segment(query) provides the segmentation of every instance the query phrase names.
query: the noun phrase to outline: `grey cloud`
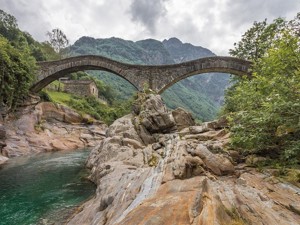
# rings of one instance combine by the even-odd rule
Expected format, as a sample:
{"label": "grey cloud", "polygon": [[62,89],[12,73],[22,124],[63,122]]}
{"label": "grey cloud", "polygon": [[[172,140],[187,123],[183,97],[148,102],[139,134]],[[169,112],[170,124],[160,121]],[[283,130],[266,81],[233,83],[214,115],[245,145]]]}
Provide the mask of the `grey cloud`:
{"label": "grey cloud", "polygon": [[[190,14],[185,14],[180,16],[180,20],[176,23],[169,23],[169,27],[168,34],[171,36],[175,36],[179,38],[184,42],[189,42],[195,45],[201,46],[206,48],[210,48],[210,50],[216,50],[211,48],[213,43],[212,43],[216,36],[220,38],[226,33],[224,26],[220,28],[216,28],[216,24],[219,17],[214,13],[218,6],[215,0],[214,1],[210,0],[202,0],[204,1],[195,2],[192,9]],[[161,27],[161,32],[164,32],[165,28]],[[225,54],[222,48],[222,54]],[[196,15],[203,15],[201,17]]]}
{"label": "grey cloud", "polygon": [[[50,30],[57,27],[63,30],[71,41],[74,41],[81,36],[87,35],[95,37],[105,37],[114,36],[122,38],[138,40],[151,37],[158,39],[173,37],[177,37],[186,42],[190,42],[194,44],[209,48],[217,53],[225,54],[228,48],[231,48],[234,42],[238,41],[241,35],[252,25],[254,21],[261,21],[267,17],[269,22],[280,16],[291,18],[300,10],[300,0],[294,0],[195,0],[184,1],[180,0],[116,0],[112,1],[106,0],[34,0],[0,0],[0,8],[13,15],[17,18],[20,29],[25,30],[32,34],[34,38],[42,41],[46,39],[45,33]],[[171,11],[175,9],[175,13]]]}
{"label": "grey cloud", "polygon": [[[293,0],[263,0],[227,0],[226,5],[215,4],[211,7],[207,4],[202,4],[202,8],[212,9],[218,12],[217,15],[208,10],[205,14],[206,22],[200,31],[193,32],[192,38],[195,42],[197,39],[196,35],[199,35],[198,39],[202,45],[218,52],[223,55],[227,54],[228,49],[233,47],[233,43],[240,39],[234,39],[232,38],[242,34],[250,27],[251,27],[254,21],[261,21],[267,18],[269,22],[278,17],[285,17],[289,15],[295,16],[300,7],[300,2]],[[217,26],[217,21],[222,20],[222,26]],[[212,1],[212,3],[216,3],[216,1]]]}
{"label": "grey cloud", "polygon": [[159,19],[165,15],[167,11],[165,6],[164,3],[166,0],[157,0],[153,1],[145,0],[133,0],[133,1],[130,7],[130,12],[132,16],[132,20],[136,22],[138,22],[142,24],[149,30],[151,34],[155,34],[156,30],[156,24]]}
{"label": "grey cloud", "polygon": [[14,16],[15,16],[18,22],[20,29],[28,32],[33,35],[35,39],[41,40],[45,40],[46,37],[45,30],[50,30],[51,26],[46,17],[47,13],[41,1],[36,0],[30,1],[30,3],[26,0],[13,1],[9,0],[0,0],[1,5],[1,9]]}
{"label": "grey cloud", "polygon": [[232,0],[228,0],[227,8],[225,12],[224,19],[225,20],[230,23],[234,26],[242,26],[245,24],[253,23],[255,21],[261,21],[268,17],[270,21],[280,16],[284,17],[291,12],[295,12],[295,16],[298,8],[300,10],[300,2],[293,0],[284,0],[286,1],[278,0],[263,0],[265,1],[257,0],[238,0],[240,1]]}

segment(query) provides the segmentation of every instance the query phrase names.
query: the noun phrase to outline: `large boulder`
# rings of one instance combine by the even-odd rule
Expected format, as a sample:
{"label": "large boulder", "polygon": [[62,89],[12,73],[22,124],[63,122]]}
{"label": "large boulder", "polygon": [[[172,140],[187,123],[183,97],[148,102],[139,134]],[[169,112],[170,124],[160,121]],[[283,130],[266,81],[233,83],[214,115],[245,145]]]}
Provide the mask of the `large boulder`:
{"label": "large boulder", "polygon": [[0,166],[6,162],[7,162],[9,158],[8,158],[4,156],[0,155]]}
{"label": "large boulder", "polygon": [[139,142],[143,142],[142,141],[135,128],[132,122],[132,115],[130,114],[120,118],[113,122],[114,123],[110,125],[107,131],[107,136],[110,137],[117,136],[121,136],[124,138],[128,138],[133,139]]}
{"label": "large boulder", "polygon": [[86,122],[87,119],[83,118],[80,114],[69,108],[65,106],[48,102],[44,102],[42,103],[41,103],[36,106],[36,110],[39,112],[38,116],[41,119],[64,122],[72,124],[76,124]]}
{"label": "large boulder", "polygon": [[229,159],[224,156],[225,155],[218,154],[214,154],[208,150],[206,146],[202,144],[198,144],[196,148],[189,148],[188,151],[192,156],[197,156],[202,159],[207,168],[213,173],[217,175],[223,175],[230,174],[234,173],[234,166]]}
{"label": "large boulder", "polygon": [[73,150],[86,147],[93,147],[97,145],[99,141],[103,139],[106,135],[107,126],[101,122],[96,122],[84,117],[67,107],[48,102],[40,103],[34,107],[26,107],[23,111],[18,113],[17,116],[13,115],[7,119],[4,125],[0,127],[0,148],[2,155],[10,158],[13,157],[48,151],[67,150]]}
{"label": "large boulder", "polygon": [[144,97],[139,97],[138,101],[134,104],[137,105],[141,105],[139,106],[134,106],[134,108],[140,108],[140,110],[137,110],[138,113],[136,122],[138,123],[137,126],[138,128],[138,125],[142,125],[150,134],[157,133],[168,133],[173,132],[177,130],[176,125],[176,123],[172,114],[166,107],[161,98],[161,96],[152,94],[151,94]]}
{"label": "large boulder", "polygon": [[174,110],[173,109],[172,114],[173,116],[178,130],[181,131],[181,130],[190,126],[194,126],[195,124],[194,118],[193,118],[191,113],[188,112],[181,108],[178,108]]}

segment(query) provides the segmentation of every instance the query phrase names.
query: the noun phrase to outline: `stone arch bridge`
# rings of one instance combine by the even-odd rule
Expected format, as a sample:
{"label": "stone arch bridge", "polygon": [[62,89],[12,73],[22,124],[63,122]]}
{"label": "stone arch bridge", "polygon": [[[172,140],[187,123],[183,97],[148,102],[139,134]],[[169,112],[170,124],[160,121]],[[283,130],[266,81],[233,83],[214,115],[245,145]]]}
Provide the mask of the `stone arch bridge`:
{"label": "stone arch bridge", "polygon": [[86,70],[100,70],[113,73],[123,78],[132,84],[137,90],[142,91],[145,83],[149,85],[151,89],[160,94],[169,87],[181,80],[193,75],[212,72],[230,73],[239,76],[251,76],[249,70],[251,66],[251,62],[232,57],[221,57],[219,56],[203,58],[177,64],[167,65],[137,65],[122,63],[105,57],[92,55],[86,55],[67,58],[57,61],[39,62],[38,64],[39,68],[36,80],[30,89],[33,92],[38,92],[43,88],[55,80],[68,74],[74,72]]}

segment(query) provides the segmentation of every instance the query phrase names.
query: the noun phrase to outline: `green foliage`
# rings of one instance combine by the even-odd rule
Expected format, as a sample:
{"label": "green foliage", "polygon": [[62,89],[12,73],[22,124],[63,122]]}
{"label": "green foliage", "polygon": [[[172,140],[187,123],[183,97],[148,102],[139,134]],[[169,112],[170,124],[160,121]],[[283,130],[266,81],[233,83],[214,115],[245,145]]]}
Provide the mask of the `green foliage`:
{"label": "green foliage", "polygon": [[98,101],[95,97],[91,96],[90,97],[82,98],[72,98],[68,103],[69,106],[81,112],[88,114],[92,116],[96,119],[101,120],[108,124],[110,124],[117,119],[129,113],[130,113],[131,107],[131,102],[127,102],[119,103],[115,105],[111,106],[109,106]]}
{"label": "green foliage", "polygon": [[115,120],[131,112],[131,108],[132,100],[125,101],[119,102],[114,102],[114,104],[110,106],[101,102],[96,98],[92,96],[88,97],[83,97],[72,95],[67,93],[52,91],[48,90],[43,96],[53,102],[65,105],[70,107],[82,113],[88,114],[95,118],[95,119],[104,121],[105,123],[110,124]]}
{"label": "green foliage", "polygon": [[209,99],[207,97],[204,93],[195,95],[188,86],[178,82],[169,89],[168,89],[163,93],[162,94],[163,99],[166,103],[169,108],[174,109],[178,107],[181,107],[186,109],[190,111],[193,115],[195,117],[199,120],[203,121],[207,121],[211,120],[215,118],[217,113],[217,109],[214,103]]}
{"label": "green foliage", "polygon": [[77,73],[72,73],[70,77],[73,80],[93,80],[95,83],[98,89],[98,97],[104,97],[107,102],[111,105],[116,101],[117,97],[117,95],[113,88],[109,85],[105,83],[101,80],[97,79],[97,77],[92,76],[84,72],[75,72]]}
{"label": "green foliage", "polygon": [[[50,101],[64,105],[68,106],[69,101],[74,97],[70,94],[62,92],[55,91],[51,91],[49,90],[44,92],[47,94],[43,95],[50,100]],[[45,96],[46,95],[48,96]]]}
{"label": "green foliage", "polygon": [[48,102],[53,102],[53,101],[49,94],[45,91],[40,91],[38,94],[41,99],[41,101]]}
{"label": "green foliage", "polygon": [[[269,25],[264,24],[263,28],[254,32],[253,36],[247,37],[246,41],[243,38],[239,47],[252,42],[256,45],[255,37],[267,32],[270,27],[275,26],[280,27],[280,32],[276,34],[276,38],[265,40],[261,38],[262,43],[258,46],[264,46],[259,53],[250,57],[257,57],[253,66],[253,79],[249,80],[245,78],[240,80],[227,92],[226,97],[224,112],[228,115],[231,122],[232,140],[233,147],[241,149],[245,153],[269,154],[273,157],[280,158],[282,163],[286,163],[291,164],[300,162],[300,49],[299,45],[300,41],[299,37],[294,33],[290,26],[290,22],[285,22],[280,19],[280,26],[277,26],[278,20]],[[247,55],[248,50],[242,49],[236,49],[236,55]],[[253,25],[256,27],[257,23]]]}
{"label": "green foliage", "polygon": [[34,40],[30,34],[26,32],[22,32],[22,35],[26,38],[26,42],[27,42],[31,52],[31,54],[36,60],[37,61],[43,61],[47,60],[47,57],[42,50],[42,44]]}
{"label": "green foliage", "polygon": [[47,61],[59,60],[60,58],[60,54],[56,52],[55,51],[51,45],[47,42],[44,42],[40,44],[40,49],[42,53],[45,58],[45,60],[40,60],[42,61],[44,61],[49,60]]}
{"label": "green foliage", "polygon": [[40,48],[40,44],[33,39],[30,34],[20,31],[15,17],[1,10],[0,11],[0,104],[5,106],[8,109],[14,109],[18,102],[27,96],[28,91],[34,76],[36,67],[34,62],[37,60],[44,60],[45,58]]}
{"label": "green foliage", "polygon": [[18,101],[27,96],[28,91],[34,76],[35,63],[35,59],[30,55],[30,51],[27,45],[19,46],[19,48],[13,47],[6,38],[0,37],[0,103],[5,105],[9,109],[13,109],[17,105]]}
{"label": "green foliage", "polygon": [[16,18],[0,9],[0,34],[9,40],[15,40],[19,34],[19,32]]}
{"label": "green foliage", "polygon": [[234,43],[235,48],[229,50],[230,55],[243,59],[249,60],[254,62],[263,57],[265,53],[271,46],[274,39],[278,33],[282,30],[286,23],[283,19],[279,18],[270,24],[267,24],[267,20],[260,22],[254,22],[253,26],[247,31],[245,33],[242,37],[241,41],[237,43]]}
{"label": "green foliage", "polygon": [[0,34],[8,40],[12,46],[22,51],[26,51],[26,55],[28,53],[36,59],[36,60],[41,61],[46,60],[46,58],[41,50],[41,44],[34,40],[29,33],[19,30],[16,18],[13,16],[1,10],[0,11]]}
{"label": "green foliage", "polygon": [[112,91],[115,93],[117,101],[118,100],[126,100],[132,96],[136,91],[136,90],[129,82],[122,78],[113,74],[107,72],[95,71],[89,71],[89,74],[94,77],[98,79],[103,81],[106,84],[111,87]]}

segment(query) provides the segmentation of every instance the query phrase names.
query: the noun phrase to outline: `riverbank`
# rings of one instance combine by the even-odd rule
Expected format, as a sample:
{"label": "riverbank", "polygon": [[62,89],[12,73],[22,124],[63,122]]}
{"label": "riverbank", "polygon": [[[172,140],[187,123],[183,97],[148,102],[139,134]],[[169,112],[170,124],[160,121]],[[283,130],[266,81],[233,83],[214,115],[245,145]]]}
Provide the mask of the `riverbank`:
{"label": "riverbank", "polygon": [[71,109],[65,106],[47,102],[43,102],[36,105],[19,108],[18,111],[13,114],[8,116],[5,121],[0,124],[0,153],[0,162],[4,163],[9,158],[43,152],[67,150],[73,150],[81,148],[96,146],[98,142],[102,140],[106,135],[107,125],[99,121],[97,121],[87,116],[82,116]]}
{"label": "riverbank", "polygon": [[5,225],[14,224],[22,224],[26,225],[33,224],[64,224],[67,220],[77,209],[82,203],[89,199],[94,195],[95,185],[86,178],[89,172],[85,167],[85,161],[89,154],[90,150],[86,149],[70,151],[51,152],[26,156],[22,156],[11,159],[0,171],[0,198],[1,206],[6,206],[1,208],[0,214],[1,218],[1,224]]}

